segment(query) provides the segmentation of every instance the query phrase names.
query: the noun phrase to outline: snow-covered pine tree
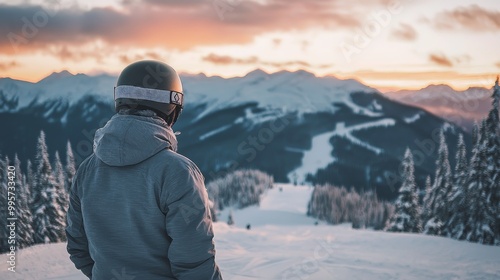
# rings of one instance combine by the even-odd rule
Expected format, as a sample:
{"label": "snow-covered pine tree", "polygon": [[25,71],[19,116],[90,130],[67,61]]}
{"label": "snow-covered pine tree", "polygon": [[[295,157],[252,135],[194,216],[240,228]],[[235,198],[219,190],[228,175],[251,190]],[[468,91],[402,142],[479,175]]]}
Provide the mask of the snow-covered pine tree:
{"label": "snow-covered pine tree", "polygon": [[[35,176],[34,174],[33,167],[32,163],[30,159],[27,160],[26,171],[26,184],[31,188],[33,187],[34,183]],[[28,198],[30,198],[29,203],[31,203],[31,197]]]}
{"label": "snow-covered pine tree", "polygon": [[75,161],[73,152],[70,141],[68,139],[66,150],[66,166],[65,170],[66,174],[66,185],[65,187],[67,192],[69,193],[74,175],[75,175],[76,171]]}
{"label": "snow-covered pine tree", "polygon": [[[9,248],[8,239],[9,233],[7,227],[7,211],[6,207],[0,210],[0,253],[8,252]],[[2,201],[2,205],[5,205],[4,202],[7,201],[7,177],[6,179],[7,172],[8,160],[7,156],[4,161],[0,154],[0,201]]]}
{"label": "snow-covered pine tree", "polygon": [[61,232],[64,232],[64,215],[62,210],[56,200],[57,196],[56,181],[54,177],[50,163],[45,140],[45,134],[42,130],[37,143],[36,162],[35,160],[36,168],[32,198],[32,211],[33,219],[34,241],[36,244],[53,242],[60,242]]}
{"label": "snow-covered pine tree", "polygon": [[452,185],[452,176],[448,156],[448,149],[443,129],[440,133],[440,141],[438,153],[438,158],[436,162],[436,171],[433,185],[430,191],[426,205],[429,208],[425,210],[428,215],[425,216],[424,225],[424,233],[434,235],[447,235],[447,231],[444,227],[444,223],[448,220],[449,216],[447,194],[451,191]]}
{"label": "snow-covered pine tree", "polygon": [[413,232],[417,233],[422,231],[421,224],[417,188],[414,175],[414,164],[412,154],[409,148],[407,148],[402,163],[403,172],[402,177],[403,182],[399,190],[399,195],[396,202],[394,215],[391,217],[389,225],[387,229],[388,231],[399,232]]}
{"label": "snow-covered pine tree", "polygon": [[500,92],[499,77],[497,77],[493,91],[492,99],[492,108],[489,113],[487,119],[488,147],[486,153],[488,165],[491,170],[491,184],[488,191],[491,193],[491,202],[495,216],[495,221],[493,227],[495,238],[495,244],[500,245],[500,118],[499,114],[500,100]]}
{"label": "snow-covered pine tree", "polygon": [[430,211],[427,211],[431,208],[429,207],[431,206],[427,205],[430,201],[431,200],[430,198],[432,186],[431,178],[429,174],[426,178],[425,185],[425,193],[422,204],[421,213],[421,219],[423,223],[427,219],[425,218],[430,216]]}
{"label": "snow-covered pine tree", "polygon": [[425,223],[428,217],[432,216],[431,215],[430,207],[431,197],[432,184],[430,175],[429,174],[426,178],[425,185],[425,192],[422,203],[421,212],[421,218],[423,230],[425,230]]}
{"label": "snow-covered pine tree", "polygon": [[469,175],[467,183],[467,191],[469,195],[467,198],[468,202],[467,221],[464,232],[466,241],[477,242],[485,244],[493,244],[494,240],[494,235],[492,225],[495,219],[487,193],[491,178],[486,161],[486,150],[484,138],[486,136],[485,131],[486,122],[482,121],[472,152],[472,157],[470,162],[471,166],[469,171]]}
{"label": "snow-covered pine tree", "polygon": [[[54,176],[56,180],[56,184],[55,186],[57,195],[56,200],[59,207],[63,212],[63,221],[64,229],[66,226],[66,215],[69,203],[69,197],[68,193],[65,188],[66,182],[66,178],[64,170],[60,158],[59,154],[56,150],[55,156],[54,167]],[[64,230],[60,232],[60,237],[59,237],[61,241],[66,241],[66,235]]]}
{"label": "snow-covered pine tree", "polygon": [[27,185],[26,178],[21,171],[21,163],[16,153],[14,161],[14,164],[16,172],[16,206],[17,228],[17,244],[18,248],[25,248],[31,246],[33,243],[32,217],[29,204],[30,194],[29,186]]}
{"label": "snow-covered pine tree", "polygon": [[451,191],[448,195],[450,213],[450,217],[445,225],[448,230],[448,236],[457,239],[465,239],[464,233],[466,221],[467,203],[468,194],[466,185],[468,173],[468,168],[466,156],[466,148],[463,136],[464,135],[460,134],[457,146],[456,158],[456,162],[453,181],[453,187]]}

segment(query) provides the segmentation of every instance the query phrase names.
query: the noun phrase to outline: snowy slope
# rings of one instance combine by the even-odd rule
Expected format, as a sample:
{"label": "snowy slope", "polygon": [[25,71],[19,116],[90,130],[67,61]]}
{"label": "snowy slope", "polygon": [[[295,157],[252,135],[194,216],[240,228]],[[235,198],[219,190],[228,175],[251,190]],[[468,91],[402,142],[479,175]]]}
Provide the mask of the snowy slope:
{"label": "snowy slope", "polygon": [[[263,108],[272,108],[287,111],[311,112],[322,111],[333,111],[331,104],[335,102],[348,102],[349,106],[358,111],[370,115],[377,115],[366,108],[361,108],[349,100],[349,94],[353,92],[377,92],[377,90],[364,85],[354,80],[342,80],[332,77],[317,77],[313,74],[305,71],[298,71],[294,72],[284,71],[268,74],[260,70],[256,70],[243,77],[225,79],[217,76],[209,77],[202,74],[181,76],[187,104],[194,106],[206,104],[206,107],[196,120],[200,119],[209,114],[221,109],[252,103],[256,103]],[[34,83],[15,80],[8,78],[0,78],[0,88],[8,98],[16,97],[20,99],[17,108],[27,107],[36,97],[38,102],[57,99],[73,104],[85,95],[98,96],[102,101],[111,102],[113,97],[113,88],[117,78],[109,75],[88,76],[83,74],[73,75],[66,70],[58,73],[54,73],[38,82]]]}
{"label": "snowy slope", "polygon": [[113,96],[113,87],[116,81],[116,77],[107,75],[89,76],[82,74],[73,75],[67,71],[63,71],[58,73],[54,73],[47,77],[36,83],[15,80],[8,78],[0,78],[0,89],[9,99],[15,97],[18,99],[17,109],[23,108],[27,106],[36,99],[37,103],[41,103],[50,100],[61,100],[69,104],[73,104],[84,96],[89,95],[97,96],[101,100],[111,103]]}
{"label": "snowy slope", "polygon": [[364,85],[354,80],[342,80],[332,77],[317,77],[313,74],[305,71],[298,71],[294,72],[284,71],[268,74],[260,70],[256,70],[243,77],[224,79],[219,77],[191,76],[183,77],[183,85],[187,92],[186,99],[186,104],[208,104],[204,110],[194,121],[198,120],[209,114],[219,110],[245,104],[256,103],[261,108],[272,109],[283,114],[290,111],[302,113],[319,112],[334,112],[335,108],[331,103],[343,103],[363,114],[370,116],[379,116],[376,112],[360,107],[351,101],[350,96],[351,92],[377,92],[377,90]]}
{"label": "snowy slope", "polygon": [[457,91],[446,85],[431,85],[419,90],[402,90],[394,92],[388,92],[383,94],[393,100],[409,105],[416,106],[452,122],[470,131],[474,122],[479,121],[488,113],[491,107],[491,101],[492,89],[476,87],[472,87],[462,91]]}
{"label": "snowy slope", "polygon": [[[278,185],[273,189],[268,191],[262,201],[260,206],[234,211],[236,226],[229,226],[222,222],[215,223],[214,228],[216,236],[217,260],[225,279],[247,280],[264,279],[320,279],[382,279],[498,279],[500,275],[500,268],[497,263],[500,258],[500,248],[463,242],[443,238],[412,234],[402,234],[350,229],[349,225],[330,226],[325,224],[313,225],[314,220],[305,217],[306,205],[311,191],[310,187],[295,187],[287,185]],[[18,273],[7,272],[5,261],[0,272],[0,279],[86,279],[79,272],[75,270],[66,253],[64,244],[38,245],[24,250],[18,253]],[[253,225],[251,230],[243,229],[248,221]],[[132,279],[141,279],[139,275]]]}
{"label": "snowy slope", "polygon": [[334,136],[340,136],[350,140],[352,143],[372,151],[378,155],[382,153],[382,149],[371,145],[359,139],[352,135],[353,132],[376,127],[386,127],[395,125],[395,119],[387,118],[348,127],[346,127],[344,122],[337,123],[336,127],[334,131],[321,134],[312,138],[312,149],[305,151],[302,160],[302,165],[289,173],[288,177],[291,183],[295,181],[301,183],[305,182],[307,174],[313,174],[318,170],[326,167],[337,160],[337,159],[331,156],[334,147],[330,143],[330,139]]}

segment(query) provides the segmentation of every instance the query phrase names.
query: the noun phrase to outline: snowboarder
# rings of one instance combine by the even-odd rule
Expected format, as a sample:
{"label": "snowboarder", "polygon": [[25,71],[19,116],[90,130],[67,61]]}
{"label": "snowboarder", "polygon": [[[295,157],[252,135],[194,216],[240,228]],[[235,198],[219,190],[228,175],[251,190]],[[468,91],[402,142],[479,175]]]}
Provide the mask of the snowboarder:
{"label": "snowboarder", "polygon": [[116,114],[95,134],[93,154],[82,162],[73,180],[67,217],[67,250],[74,265],[91,279],[133,279],[223,279],[215,260],[215,249],[213,239],[212,221],[203,176],[196,165],[185,157],[177,153],[177,140],[172,128],[181,112],[184,100],[181,81],[174,69],[163,63],[155,61],[140,61],[127,66],[119,75],[114,93]]}

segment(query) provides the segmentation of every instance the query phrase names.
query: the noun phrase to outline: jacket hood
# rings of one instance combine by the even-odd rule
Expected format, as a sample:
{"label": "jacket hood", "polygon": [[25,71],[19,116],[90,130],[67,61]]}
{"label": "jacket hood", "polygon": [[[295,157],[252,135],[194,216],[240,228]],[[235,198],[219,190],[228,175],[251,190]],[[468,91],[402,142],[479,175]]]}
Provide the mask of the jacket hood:
{"label": "jacket hood", "polygon": [[94,141],[94,154],[101,160],[108,165],[113,166],[121,166],[134,165],[147,159],[164,149],[169,148],[176,152],[177,148],[177,139],[171,128],[167,125],[165,121],[159,118],[131,115],[116,114],[109,120],[105,126],[96,131]]}

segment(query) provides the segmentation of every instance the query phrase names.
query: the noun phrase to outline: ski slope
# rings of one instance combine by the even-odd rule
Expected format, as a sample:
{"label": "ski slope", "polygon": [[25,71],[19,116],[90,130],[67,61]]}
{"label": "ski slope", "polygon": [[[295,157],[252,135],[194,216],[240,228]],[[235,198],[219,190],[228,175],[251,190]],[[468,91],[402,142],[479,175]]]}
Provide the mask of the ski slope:
{"label": "ski slope", "polygon": [[[332,226],[321,223],[314,225],[315,220],[305,216],[307,204],[312,190],[310,187],[298,187],[278,184],[266,193],[259,205],[241,210],[232,209],[235,225],[229,227],[225,222],[230,209],[226,209],[220,213],[220,222],[213,224],[216,236],[217,261],[225,279],[249,280],[264,279],[292,279],[296,280],[317,279],[451,279],[500,279],[500,248],[423,235],[390,233],[367,230],[354,230],[347,224]],[[65,250],[65,244],[37,245],[23,250],[18,253],[17,273],[8,272],[6,262],[2,261],[0,279],[87,279],[75,270]],[[141,280],[140,275],[134,276],[128,273],[130,279]],[[245,228],[247,223],[251,224],[250,231]],[[5,254],[0,258],[7,259]]]}
{"label": "ski slope", "polygon": [[302,161],[300,166],[294,170],[290,171],[287,176],[290,182],[297,182],[300,184],[304,184],[308,174],[315,174],[318,170],[326,168],[330,164],[336,162],[338,159],[332,156],[333,148],[329,140],[334,136],[339,136],[347,139],[352,143],[378,154],[382,154],[383,150],[359,139],[355,137],[352,133],[356,131],[378,127],[385,127],[395,125],[395,120],[391,118],[386,118],[354,125],[346,127],[344,122],[337,123],[335,130],[317,135],[312,138],[312,147],[308,150],[302,150],[296,149],[292,151],[303,153]]}

